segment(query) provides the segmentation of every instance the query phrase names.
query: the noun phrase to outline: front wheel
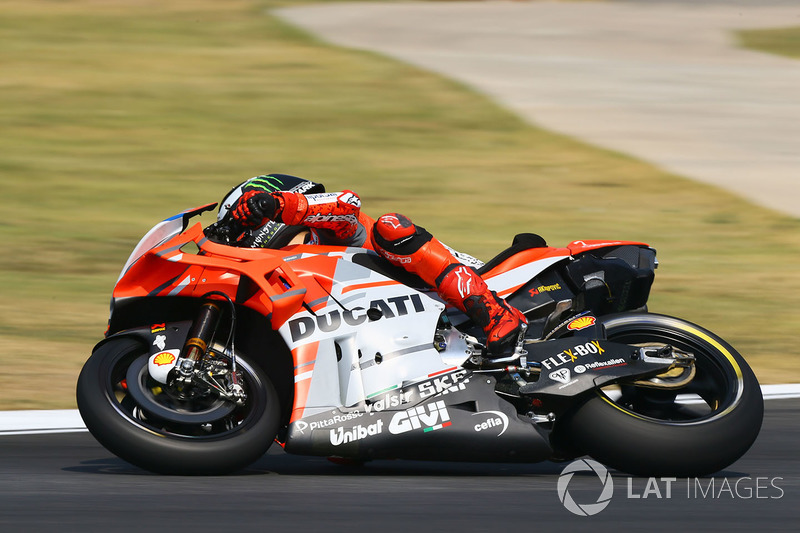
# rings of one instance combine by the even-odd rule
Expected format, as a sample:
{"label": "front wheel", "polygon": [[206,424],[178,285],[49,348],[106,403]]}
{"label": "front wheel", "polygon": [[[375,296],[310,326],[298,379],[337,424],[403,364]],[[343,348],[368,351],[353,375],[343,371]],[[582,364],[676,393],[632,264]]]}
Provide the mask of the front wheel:
{"label": "front wheel", "polygon": [[690,322],[667,316],[642,313],[616,315],[602,318],[609,340],[632,345],[668,345],[694,355],[696,374],[689,383],[678,389],[656,389],[623,383],[599,390],[560,422],[559,437],[568,440],[575,449],[619,470],[641,476],[700,476],[718,471],[732,464],[748,450],[758,435],[763,417],[763,399],[759,385],[752,371],[740,354],[718,336]]}
{"label": "front wheel", "polygon": [[[246,397],[243,406],[212,396],[184,401],[170,396],[146,372],[147,348],[134,338],[118,338],[105,343],[93,353],[82,369],[77,386],[77,402],[82,417],[93,436],[112,453],[137,466],[157,473],[185,475],[215,475],[233,472],[255,461],[267,451],[277,432],[280,417],[277,395],[269,379],[258,366],[237,355],[237,372]],[[230,367],[230,360],[221,354],[218,365]]]}

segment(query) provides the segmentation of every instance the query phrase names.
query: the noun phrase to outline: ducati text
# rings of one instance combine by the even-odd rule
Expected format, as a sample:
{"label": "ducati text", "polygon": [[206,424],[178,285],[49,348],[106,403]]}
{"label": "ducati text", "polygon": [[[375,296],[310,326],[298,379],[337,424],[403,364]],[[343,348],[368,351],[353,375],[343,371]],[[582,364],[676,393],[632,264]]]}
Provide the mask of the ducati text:
{"label": "ducati text", "polygon": [[[324,333],[336,331],[342,326],[342,322],[349,326],[359,326],[368,320],[367,310],[361,307],[357,307],[343,311],[336,310],[314,317],[299,317],[288,322],[293,343],[309,337],[318,330]],[[394,297],[370,302],[370,307],[381,311],[383,318],[391,318],[408,315],[411,311],[418,313],[425,311],[420,294],[413,294]]]}

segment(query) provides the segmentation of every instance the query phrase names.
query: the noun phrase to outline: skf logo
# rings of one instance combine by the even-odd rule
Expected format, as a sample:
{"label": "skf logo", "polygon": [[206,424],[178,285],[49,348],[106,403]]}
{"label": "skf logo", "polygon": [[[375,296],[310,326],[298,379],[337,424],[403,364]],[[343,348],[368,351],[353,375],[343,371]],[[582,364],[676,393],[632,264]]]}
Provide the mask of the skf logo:
{"label": "skf logo", "polygon": [[160,366],[169,365],[173,363],[176,359],[175,355],[169,352],[161,352],[154,357],[153,362],[156,365]]}
{"label": "skf logo", "polygon": [[426,398],[438,394],[446,394],[449,392],[455,392],[465,389],[469,379],[464,379],[467,375],[467,370],[461,370],[438,378],[436,378],[431,381],[422,383],[418,385],[419,394],[421,398]]}
{"label": "skf logo", "polygon": [[438,401],[427,405],[427,411],[425,406],[420,406],[395,414],[390,423],[389,428],[390,433],[395,434],[401,434],[410,431],[423,428],[423,432],[428,432],[433,431],[447,427],[451,425],[449,414],[443,401]]}
{"label": "skf logo", "polygon": [[599,341],[591,341],[584,344],[578,345],[564,351],[556,355],[541,361],[542,365],[548,370],[552,370],[566,363],[575,362],[579,356],[585,356],[590,354],[599,355],[603,354],[606,350],[601,347]]}
{"label": "skf logo", "polygon": [[584,329],[588,327],[593,326],[596,322],[595,317],[587,316],[576,318],[567,325],[567,329],[575,331]]}

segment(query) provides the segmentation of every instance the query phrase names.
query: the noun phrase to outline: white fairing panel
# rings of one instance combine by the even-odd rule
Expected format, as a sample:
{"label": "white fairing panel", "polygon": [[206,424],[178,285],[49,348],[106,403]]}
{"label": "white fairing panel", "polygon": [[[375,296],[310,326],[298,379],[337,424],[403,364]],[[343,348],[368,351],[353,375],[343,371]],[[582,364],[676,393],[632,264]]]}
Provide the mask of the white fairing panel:
{"label": "white fairing panel", "polygon": [[[305,416],[337,406],[351,407],[379,394],[400,387],[405,383],[428,379],[430,375],[457,368],[467,359],[469,348],[457,330],[446,330],[443,335],[447,348],[440,352],[434,346],[434,335],[445,304],[432,292],[428,294],[403,285],[379,273],[351,262],[351,253],[335,252],[328,255],[339,257],[332,283],[331,297],[324,301],[324,307],[298,312],[278,330],[290,349],[303,353],[303,360],[295,369],[295,382],[298,387],[308,386],[308,394],[304,405]],[[519,287],[564,257],[553,257],[522,266],[486,280],[490,288],[499,292]],[[302,254],[286,260],[303,259]],[[367,309],[375,317],[367,316]]]}
{"label": "white fairing panel", "polygon": [[548,257],[518,267],[493,277],[488,277],[484,278],[489,288],[502,296],[505,296],[523,285],[552,265],[563,260],[569,256],[565,255],[564,256]]}
{"label": "white fairing panel", "polygon": [[[316,359],[308,372],[296,372],[295,382],[305,379],[311,379],[306,408],[354,405],[379,392],[399,386],[404,382],[449,368],[432,344],[439,317],[445,306],[427,295],[398,283],[392,285],[390,279],[368,269],[343,261],[339,263],[346,272],[347,281],[334,281],[332,296],[325,307],[312,314],[307,311],[297,314],[279,329],[291,350],[310,343],[317,343]],[[386,285],[348,291],[348,286],[390,282]],[[381,316],[376,321],[367,316],[367,309],[377,310],[369,312]]]}

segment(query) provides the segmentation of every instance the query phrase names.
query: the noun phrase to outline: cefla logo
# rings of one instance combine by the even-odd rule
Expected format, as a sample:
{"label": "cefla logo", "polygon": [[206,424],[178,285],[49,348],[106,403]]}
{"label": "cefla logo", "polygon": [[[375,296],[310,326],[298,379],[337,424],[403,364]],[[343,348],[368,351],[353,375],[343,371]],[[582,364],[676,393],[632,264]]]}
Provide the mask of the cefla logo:
{"label": "cefla logo", "polygon": [[494,431],[499,431],[496,436],[500,436],[508,429],[508,416],[499,411],[484,411],[475,413],[471,416],[477,416],[481,415],[489,417],[485,421],[476,423],[474,426],[474,432],[482,432],[491,430]]}
{"label": "cefla logo", "polygon": [[449,413],[443,401],[437,401],[427,405],[409,409],[395,414],[390,422],[389,429],[390,433],[395,434],[401,434],[413,430],[422,429],[425,433],[447,427],[451,425]]}

